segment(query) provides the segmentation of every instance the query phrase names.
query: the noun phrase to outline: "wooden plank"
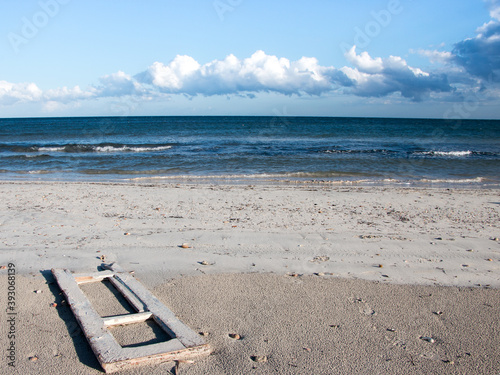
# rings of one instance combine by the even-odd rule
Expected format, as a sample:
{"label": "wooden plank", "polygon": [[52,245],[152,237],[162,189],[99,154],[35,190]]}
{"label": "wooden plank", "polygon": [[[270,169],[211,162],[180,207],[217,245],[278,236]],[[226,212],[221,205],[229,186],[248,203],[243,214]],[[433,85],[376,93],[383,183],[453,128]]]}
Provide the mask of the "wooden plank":
{"label": "wooden plank", "polygon": [[134,314],[127,314],[108,317],[103,318],[104,323],[106,327],[109,327],[119,325],[124,325],[143,322],[151,318],[153,313],[149,312],[141,312]]}
{"label": "wooden plank", "polygon": [[[165,362],[179,361],[186,360],[208,355],[211,353],[211,349],[209,345],[205,344],[200,346],[185,348],[181,350],[161,353],[153,355],[148,355],[141,357],[125,359],[121,361],[103,364],[103,367],[106,373],[110,373],[135,367],[142,364],[157,364]],[[125,348],[123,350],[133,349],[131,348]],[[133,355],[130,351],[128,354]]]}
{"label": "wooden plank", "polygon": [[113,358],[114,361],[119,361],[150,356],[167,353],[180,351],[185,349],[185,347],[178,339],[172,339],[167,341],[162,342],[148,345],[133,347],[127,347],[122,349],[117,357]]}
{"label": "wooden plank", "polygon": [[133,290],[135,295],[146,305],[146,310],[152,312],[154,320],[172,337],[179,339],[186,347],[197,346],[205,344],[204,340],[196,333],[178,319],[173,312],[164,305],[139,282],[122,268],[118,264],[104,265],[104,267],[116,273],[114,277],[121,280]]}
{"label": "wooden plank", "polygon": [[73,277],[78,284],[88,283],[93,282],[97,282],[102,280],[113,276],[113,272],[112,272],[108,270],[104,271],[91,273],[78,273],[72,274]]}
{"label": "wooden plank", "polygon": [[122,295],[135,309],[138,312],[142,312],[146,311],[146,306],[135,294],[131,289],[118,278],[114,277],[109,278],[109,280],[112,284]]}
{"label": "wooden plank", "polygon": [[52,272],[55,277],[65,296],[67,301],[84,333],[94,353],[101,364],[109,362],[108,358],[117,356],[122,348],[106,328],[103,320],[90,303],[78,286],[72,275],[68,270],[52,269]]}

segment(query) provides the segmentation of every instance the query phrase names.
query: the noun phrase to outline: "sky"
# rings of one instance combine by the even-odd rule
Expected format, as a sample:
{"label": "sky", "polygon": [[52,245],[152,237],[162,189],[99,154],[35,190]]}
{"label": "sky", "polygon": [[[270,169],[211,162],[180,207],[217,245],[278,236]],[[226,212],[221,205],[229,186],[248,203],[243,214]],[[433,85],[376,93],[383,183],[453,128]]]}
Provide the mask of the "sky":
{"label": "sky", "polygon": [[79,116],[210,115],[403,117],[500,119],[500,0],[312,0],[308,1],[238,0],[85,0],[0,0],[0,117]]}

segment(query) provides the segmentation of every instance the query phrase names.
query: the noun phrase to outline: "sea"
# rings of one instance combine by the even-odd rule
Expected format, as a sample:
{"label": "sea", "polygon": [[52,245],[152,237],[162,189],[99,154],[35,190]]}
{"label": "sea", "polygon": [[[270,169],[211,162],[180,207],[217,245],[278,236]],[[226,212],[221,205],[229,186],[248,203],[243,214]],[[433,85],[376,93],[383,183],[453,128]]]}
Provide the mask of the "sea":
{"label": "sea", "polygon": [[200,116],[156,117],[77,117],[55,118],[0,118],[0,180],[56,181],[161,182],[183,181],[248,183],[269,182],[297,183],[310,182],[337,184],[372,184],[492,187],[500,187],[500,120],[456,120],[377,118]]}

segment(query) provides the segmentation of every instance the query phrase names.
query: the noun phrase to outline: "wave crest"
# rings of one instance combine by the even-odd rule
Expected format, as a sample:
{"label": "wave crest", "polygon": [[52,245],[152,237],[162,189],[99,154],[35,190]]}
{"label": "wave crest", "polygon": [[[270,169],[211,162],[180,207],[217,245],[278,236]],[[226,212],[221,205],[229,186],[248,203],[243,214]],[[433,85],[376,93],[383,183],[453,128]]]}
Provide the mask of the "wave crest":
{"label": "wave crest", "polygon": [[60,152],[69,153],[109,153],[132,152],[155,152],[164,151],[172,148],[172,145],[167,145],[163,144],[157,145],[141,145],[113,144],[66,144],[64,145],[41,145],[21,146],[17,145],[8,147],[7,151],[19,153],[56,153]]}
{"label": "wave crest", "polygon": [[462,157],[469,156],[473,154],[473,151],[468,150],[466,151],[431,151],[423,152],[420,154],[431,156],[436,156],[455,157]]}

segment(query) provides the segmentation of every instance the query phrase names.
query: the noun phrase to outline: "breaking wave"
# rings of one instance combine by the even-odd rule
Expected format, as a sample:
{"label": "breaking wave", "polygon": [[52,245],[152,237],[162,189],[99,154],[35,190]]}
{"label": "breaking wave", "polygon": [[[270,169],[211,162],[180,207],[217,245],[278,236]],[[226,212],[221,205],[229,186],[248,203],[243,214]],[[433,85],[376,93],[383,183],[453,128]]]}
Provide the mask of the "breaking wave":
{"label": "breaking wave", "polygon": [[468,150],[466,151],[429,151],[425,152],[417,153],[418,154],[429,156],[433,156],[452,157],[463,157],[470,156],[476,154],[482,154],[480,153],[476,153],[472,151]]}
{"label": "breaking wave", "polygon": [[109,153],[132,152],[144,153],[147,152],[156,152],[168,150],[172,148],[172,145],[147,145],[107,144],[65,144],[63,145],[4,145],[0,146],[0,151],[5,151],[17,153],[55,153],[59,152],[70,153]]}

